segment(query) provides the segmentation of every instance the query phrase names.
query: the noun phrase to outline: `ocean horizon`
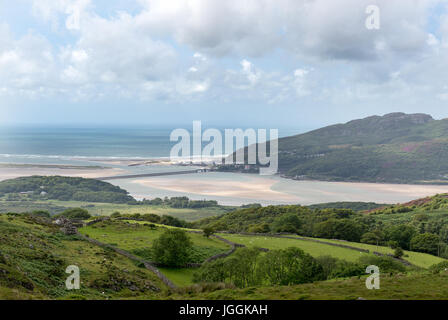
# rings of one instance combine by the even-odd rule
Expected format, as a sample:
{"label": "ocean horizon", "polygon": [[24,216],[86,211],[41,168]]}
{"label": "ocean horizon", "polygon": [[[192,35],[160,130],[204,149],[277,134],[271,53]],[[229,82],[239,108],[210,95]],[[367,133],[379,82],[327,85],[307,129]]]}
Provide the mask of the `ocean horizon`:
{"label": "ocean horizon", "polygon": [[[170,142],[170,132],[179,127],[118,127],[101,127],[97,128],[89,127],[69,128],[33,126],[18,126],[14,127],[4,127],[0,129],[0,163],[29,163],[34,164],[38,163],[45,164],[51,163],[64,164],[81,164],[85,161],[100,160],[108,160],[169,158],[171,147],[178,142]],[[283,137],[300,133],[300,130],[289,129],[279,129],[279,136]],[[186,130],[191,131],[191,128],[184,126]],[[223,128],[216,128],[223,132]],[[224,128],[232,128],[230,125]]]}

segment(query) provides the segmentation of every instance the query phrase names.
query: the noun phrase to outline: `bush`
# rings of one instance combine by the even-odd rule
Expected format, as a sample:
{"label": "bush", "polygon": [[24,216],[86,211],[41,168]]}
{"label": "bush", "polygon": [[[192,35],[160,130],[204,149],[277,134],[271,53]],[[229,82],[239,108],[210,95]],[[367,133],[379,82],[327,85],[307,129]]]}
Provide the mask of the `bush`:
{"label": "bush", "polygon": [[394,253],[394,257],[396,258],[400,258],[404,255],[404,251],[401,248],[397,247],[396,249],[395,247]]}
{"label": "bush", "polygon": [[437,264],[430,266],[429,271],[433,273],[439,273],[443,271],[447,271],[448,269],[448,261],[444,261]]}
{"label": "bush", "polygon": [[307,283],[325,279],[324,270],[320,263],[315,259],[300,249],[294,247],[281,250],[272,250],[263,255],[258,248],[240,248],[232,255],[226,258],[208,262],[201,266],[195,273],[193,277],[194,282],[208,283],[213,282],[226,282],[242,288],[259,285],[290,285],[302,283]]}
{"label": "bush", "polygon": [[50,214],[48,211],[40,210],[36,210],[31,212],[32,215],[46,218],[50,218],[51,215]]}
{"label": "bush", "polygon": [[206,227],[203,229],[203,233],[206,238],[208,238],[216,231],[211,227]]}
{"label": "bush", "polygon": [[397,261],[390,257],[378,256],[364,256],[359,259],[360,264],[363,265],[364,272],[367,266],[372,265],[378,266],[380,273],[392,273],[405,272],[406,270],[405,266],[400,262]]}
{"label": "bush", "polygon": [[293,247],[281,250],[273,250],[268,252],[260,259],[258,273],[259,271],[259,279],[268,280],[271,285],[289,285],[307,283],[325,279],[323,268],[314,258],[299,248]]}
{"label": "bush", "polygon": [[347,261],[343,260],[338,260],[336,264],[333,269],[330,273],[329,278],[343,278],[348,277],[359,276],[365,274],[365,268],[361,264]]}
{"label": "bush", "polygon": [[114,212],[109,216],[112,218],[116,218],[121,217],[121,216],[120,212]]}
{"label": "bush", "polygon": [[328,255],[324,255],[326,256],[320,256],[316,258],[316,261],[321,265],[323,273],[324,279],[330,279],[330,276],[332,272],[336,267],[339,260],[338,259]]}
{"label": "bush", "polygon": [[153,257],[156,262],[164,266],[169,267],[181,267],[189,262],[189,253],[192,247],[192,243],[186,232],[178,229],[168,229],[157,239],[155,240],[152,248],[153,252]]}
{"label": "bush", "polygon": [[86,209],[80,208],[70,208],[57,215],[54,216],[55,218],[64,217],[68,219],[81,219],[79,220],[89,219],[91,216]]}

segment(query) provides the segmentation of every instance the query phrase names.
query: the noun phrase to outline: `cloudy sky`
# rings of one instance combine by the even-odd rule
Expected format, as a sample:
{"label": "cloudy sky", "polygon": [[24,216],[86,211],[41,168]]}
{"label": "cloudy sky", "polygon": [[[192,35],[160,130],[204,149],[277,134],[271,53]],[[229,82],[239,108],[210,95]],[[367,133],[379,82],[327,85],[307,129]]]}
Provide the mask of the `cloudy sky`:
{"label": "cloudy sky", "polygon": [[[0,0],[0,123],[89,124],[177,124],[200,120],[213,125],[226,125],[311,128],[371,115],[397,111],[430,113],[436,118],[448,118],[448,18],[447,1],[418,0],[119,0]],[[365,25],[368,5],[376,5],[380,10],[380,29],[367,29]]]}

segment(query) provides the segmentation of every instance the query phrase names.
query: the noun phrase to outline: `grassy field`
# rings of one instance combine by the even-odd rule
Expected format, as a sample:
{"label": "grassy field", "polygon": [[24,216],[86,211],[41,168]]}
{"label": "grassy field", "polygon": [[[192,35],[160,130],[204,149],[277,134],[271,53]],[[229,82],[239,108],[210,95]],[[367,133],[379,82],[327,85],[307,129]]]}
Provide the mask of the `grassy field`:
{"label": "grassy field", "polygon": [[203,293],[196,293],[192,290],[170,297],[174,299],[187,299],[254,300],[262,299],[273,300],[355,300],[359,298],[363,298],[369,300],[382,300],[386,299],[393,300],[423,300],[442,299],[446,300],[448,297],[448,272],[440,274],[418,273],[389,275],[381,275],[380,290],[368,290],[365,285],[365,277],[355,277],[343,280],[325,281],[292,286],[283,286],[265,287],[257,288],[253,287],[242,289],[226,289],[213,292]]}
{"label": "grassy field", "polygon": [[[89,237],[114,246],[121,248],[150,261],[152,260],[151,249],[153,241],[159,237],[169,227],[158,225],[156,229],[152,229],[146,226],[145,223],[133,221],[130,225],[123,221],[115,221],[111,222],[102,222],[78,229],[80,232],[89,236]],[[193,243],[192,262],[200,263],[210,256],[230,250],[230,246],[221,241],[214,238],[207,238],[200,234],[187,233]],[[178,268],[174,269],[166,268],[161,268],[161,271],[172,281],[179,286],[184,286],[192,284],[192,277],[195,269],[187,268]]]}
{"label": "grassy field", "polygon": [[[150,289],[154,286],[163,290],[165,286],[151,271],[139,267],[133,262],[127,258],[84,241],[79,240],[76,236],[65,236],[52,224],[41,223],[27,216],[9,216],[1,214],[0,219],[0,268],[2,276],[0,278],[0,299],[44,298],[61,299],[70,299],[75,294],[77,299],[83,298],[97,299],[133,297],[143,293],[156,297],[158,293]],[[65,287],[65,281],[68,276],[65,272],[68,265],[78,266],[80,270],[80,290],[68,291]]]}
{"label": "grassy field", "polygon": [[[432,265],[446,260],[441,258],[431,255],[423,253],[408,251],[403,251],[406,256],[402,258],[417,266],[424,268],[428,268]],[[363,249],[366,249],[372,252],[374,251],[385,254],[393,254],[394,250],[388,247],[372,245],[360,243],[351,242],[340,240],[318,239],[321,241],[329,242],[330,243],[343,244]]]}
{"label": "grassy field", "polygon": [[194,268],[159,268],[159,270],[173,282],[176,286],[181,287],[189,286],[193,284],[193,276],[194,272],[198,269]]}
{"label": "grassy field", "polygon": [[[219,234],[229,240],[249,246],[255,247],[254,246],[272,249],[282,249],[293,246],[301,248],[306,252],[315,257],[323,255],[328,255],[348,261],[355,261],[361,256],[366,254],[351,249],[338,247],[310,241],[303,240],[283,239],[270,237],[256,236],[248,236],[224,234]],[[423,268],[428,268],[432,265],[444,261],[444,259],[428,254],[408,251],[404,251],[407,256],[403,258],[416,266]],[[385,254],[393,254],[394,250],[388,247],[378,246],[360,243],[351,242],[339,240],[316,239],[325,242],[339,244],[343,244],[362,249],[366,249],[373,253],[374,251]]]}
{"label": "grassy field", "polygon": [[[174,269],[170,268],[159,269],[179,287],[188,287],[168,292],[165,287],[153,273],[111,250],[105,249],[80,240],[75,236],[65,236],[58,231],[58,227],[50,223],[42,223],[32,217],[0,214],[0,270],[3,270],[0,279],[0,299],[182,299],[356,299],[360,297],[367,299],[448,299],[448,273],[432,274],[425,270],[393,275],[381,274],[381,290],[366,290],[364,276],[340,280],[332,280],[292,286],[254,287],[242,289],[225,289],[209,292],[195,291],[194,287],[188,288],[192,284],[193,268]],[[104,242],[114,244],[131,251],[150,247],[152,242],[163,232],[164,228],[151,229],[141,223],[128,224],[122,221],[99,222],[89,227],[81,228],[81,232]],[[250,246],[278,249],[294,246],[300,248],[314,256],[327,255],[350,261],[356,261],[362,254],[354,250],[303,240],[286,239],[258,236],[246,236],[222,234],[227,239]],[[74,293],[65,289],[65,268],[69,265],[76,265],[80,267],[81,281],[81,290]],[[196,249],[203,249],[209,254],[204,248],[215,250],[227,250],[228,246],[219,240],[206,238],[199,234],[189,234]],[[390,249],[362,244],[343,242],[350,245],[377,251]],[[439,258],[412,252],[418,257],[410,256],[414,260],[423,259],[421,263]],[[155,286],[163,291],[158,292],[153,290]],[[331,242],[335,240],[321,240]]]}
{"label": "grassy field", "polygon": [[[148,227],[148,223],[144,223],[133,221],[129,224],[124,221],[118,221],[108,222],[106,221],[78,229],[80,232],[100,241],[123,249],[143,258],[150,261],[152,260],[151,249],[153,242],[167,229],[174,228],[157,224],[155,229]],[[209,257],[229,250],[230,246],[223,242],[214,238],[205,238],[202,234],[188,233],[189,237],[193,243],[193,250],[191,254],[192,263],[200,263]],[[182,269],[182,274],[189,275],[188,283],[191,283],[191,277],[192,273]],[[177,269],[175,270],[167,270],[171,275],[179,273]],[[178,279],[173,278],[175,283]]]}
{"label": "grassy field", "polygon": [[271,250],[280,249],[284,249],[290,247],[297,247],[315,257],[326,255],[329,255],[341,259],[354,262],[364,255],[368,255],[365,253],[353,250],[304,240],[298,240],[283,238],[279,238],[260,236],[249,236],[225,234],[219,234],[223,237],[231,241],[251,247],[257,247],[266,248]]}
{"label": "grassy field", "polygon": [[146,214],[169,215],[187,221],[193,221],[204,218],[219,215],[228,212],[233,207],[216,207],[192,209],[186,208],[173,208],[165,206],[141,205],[136,205],[88,202],[74,201],[44,200],[46,201],[10,201],[0,200],[0,213],[11,212],[30,212],[34,210],[46,210],[52,213],[59,213],[68,208],[79,207],[87,209],[89,213],[96,216],[109,215],[115,212],[119,212],[123,214],[137,214],[135,213]]}

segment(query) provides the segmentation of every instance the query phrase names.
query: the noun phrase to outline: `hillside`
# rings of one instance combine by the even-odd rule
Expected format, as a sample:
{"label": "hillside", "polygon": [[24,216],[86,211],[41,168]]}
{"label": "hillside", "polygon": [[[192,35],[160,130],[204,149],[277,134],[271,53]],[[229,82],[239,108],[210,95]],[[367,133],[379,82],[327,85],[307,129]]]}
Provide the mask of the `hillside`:
{"label": "hillside", "polygon": [[47,199],[67,201],[71,200],[76,201],[101,202],[110,203],[128,203],[136,200],[129,195],[127,191],[120,188],[109,183],[98,180],[73,177],[51,176],[30,176],[0,181],[0,197],[6,197],[6,199],[11,201],[16,200],[21,200],[22,197],[33,200],[42,200]]}
{"label": "hillside", "polygon": [[[372,299],[446,298],[446,288],[438,282],[446,280],[446,262],[443,258],[421,252],[404,250],[402,258],[395,257],[398,251],[389,247],[391,239],[403,240],[410,229],[414,230],[411,236],[415,237],[425,232],[420,222],[425,222],[433,228],[438,218],[443,224],[447,216],[447,195],[440,195],[399,206],[389,206],[375,209],[369,213],[356,213],[348,209],[322,209],[294,206],[253,207],[239,210],[192,224],[198,229],[186,229],[152,222],[153,215],[141,215],[137,218],[116,215],[112,218],[91,218],[79,229],[80,235],[67,235],[50,219],[31,214],[0,214],[0,274],[0,299],[237,299],[354,299],[361,297]],[[175,267],[158,264],[154,246],[168,230],[184,232],[191,242],[186,265]],[[366,265],[378,265],[382,271],[381,290],[366,290],[364,283]],[[65,267],[76,264],[81,269],[81,290],[69,291],[65,289]],[[297,265],[287,273],[278,274],[271,268],[279,259],[296,259]],[[232,233],[216,233],[206,238],[199,228],[207,226],[223,229],[258,232],[258,234]],[[385,238],[372,244],[369,237],[364,236],[370,232],[384,233]],[[293,232],[300,235],[269,235],[264,232]],[[155,265],[162,274],[162,278],[152,269],[147,267],[146,262]],[[316,236],[320,232],[321,238],[302,236],[310,232]],[[422,209],[428,217],[422,220]],[[213,255],[219,258],[208,261]]]}
{"label": "hillside", "polygon": [[285,206],[271,206],[259,208],[252,208],[236,210],[218,217],[207,218],[193,223],[197,228],[210,227],[220,231],[233,232],[246,232],[259,234],[287,232],[297,234],[304,237],[335,239],[374,245],[380,245],[436,255],[448,259],[448,193],[416,200],[404,204],[390,205],[365,211],[355,212],[349,209],[329,209],[304,207],[295,205]]}
{"label": "hillside", "polygon": [[383,116],[373,116],[340,124],[333,125],[302,134],[279,139],[279,173],[285,176],[297,179],[311,179],[335,181],[355,181],[401,183],[448,183],[448,119],[434,120],[430,115],[418,114],[391,113]]}
{"label": "hillside", "polygon": [[[76,236],[67,236],[60,232],[58,227],[49,220],[25,214],[0,214],[0,299],[87,299],[128,298],[142,295],[153,296],[166,287],[151,271],[136,266],[134,262],[109,250],[98,247],[80,239]],[[65,290],[65,280],[69,275],[64,272],[69,265],[75,265],[80,268],[81,280],[81,289],[74,291]]]}

